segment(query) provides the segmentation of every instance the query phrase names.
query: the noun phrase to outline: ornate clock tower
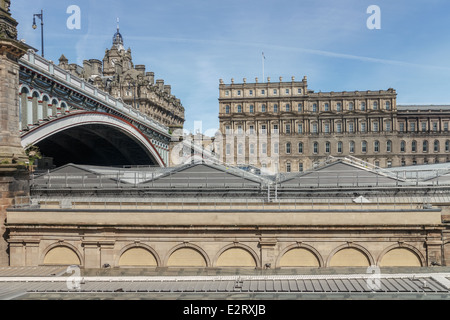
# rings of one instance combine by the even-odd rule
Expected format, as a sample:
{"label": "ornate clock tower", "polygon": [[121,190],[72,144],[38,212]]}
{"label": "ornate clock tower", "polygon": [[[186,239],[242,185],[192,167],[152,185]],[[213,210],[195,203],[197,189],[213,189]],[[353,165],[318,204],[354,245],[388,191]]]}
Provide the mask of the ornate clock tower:
{"label": "ornate clock tower", "polygon": [[25,164],[28,160],[21,143],[19,125],[20,118],[19,111],[19,67],[18,60],[26,53],[27,47],[22,43],[17,40],[17,22],[11,17],[10,10],[10,0],[0,0],[0,266],[8,266],[9,262],[7,237],[4,223],[6,218],[6,209],[12,205],[16,196],[25,196],[29,194],[29,174]]}

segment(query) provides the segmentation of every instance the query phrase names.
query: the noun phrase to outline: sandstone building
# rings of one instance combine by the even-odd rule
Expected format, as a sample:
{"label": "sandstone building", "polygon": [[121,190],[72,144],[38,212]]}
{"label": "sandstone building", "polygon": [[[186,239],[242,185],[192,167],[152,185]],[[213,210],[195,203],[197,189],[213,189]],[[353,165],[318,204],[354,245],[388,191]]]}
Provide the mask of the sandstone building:
{"label": "sandstone building", "polygon": [[309,89],[306,76],[301,82],[292,77],[291,81],[270,82],[270,78],[265,82],[247,83],[246,79],[241,83],[225,84],[221,79],[219,89],[219,111],[220,131],[222,135],[221,146],[222,161],[234,165],[243,165],[247,164],[270,168],[274,171],[287,172],[300,172],[311,168],[330,156],[353,156],[375,166],[384,167],[405,166],[409,165],[448,162],[450,150],[449,126],[450,118],[450,106],[399,106],[396,101],[397,92],[393,89],[374,91],[330,92],[315,92]]}
{"label": "sandstone building", "polygon": [[172,94],[170,85],[165,84],[163,79],[155,79],[154,72],[146,72],[146,67],[143,65],[134,65],[132,60],[131,49],[125,49],[123,38],[117,26],[117,31],[113,37],[113,44],[111,48],[106,50],[103,61],[96,59],[85,60],[82,67],[76,64],[70,64],[67,58],[63,54],[59,60],[59,67],[69,71],[73,74],[90,82],[102,90],[110,94],[116,98],[121,98],[126,104],[130,105],[164,125],[173,128],[182,128],[185,120],[185,110],[181,103],[181,101]]}

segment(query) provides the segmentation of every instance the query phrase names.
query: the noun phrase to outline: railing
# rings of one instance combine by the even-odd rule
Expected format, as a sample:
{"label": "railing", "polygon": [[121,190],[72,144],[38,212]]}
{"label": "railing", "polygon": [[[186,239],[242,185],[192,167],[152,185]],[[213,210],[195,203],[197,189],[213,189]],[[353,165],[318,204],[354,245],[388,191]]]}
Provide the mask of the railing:
{"label": "railing", "polygon": [[100,90],[96,87],[75,76],[69,72],[57,66],[52,62],[36,54],[32,51],[28,51],[20,60],[21,63],[27,66],[32,66],[32,67],[48,74],[70,86],[82,91],[86,95],[95,100],[99,101],[114,110],[123,113],[137,121],[152,128],[153,129],[159,131],[169,137],[169,128],[159,123],[153,119],[125,104],[120,100],[113,97],[107,93]]}
{"label": "railing", "polygon": [[249,198],[245,199],[227,198],[173,198],[169,200],[158,198],[106,198],[97,198],[92,200],[84,198],[73,198],[65,199],[34,196],[35,197],[16,197],[14,208],[59,209],[87,210],[91,209],[102,210],[112,209],[117,210],[179,210],[183,211],[188,210],[289,210],[351,210],[355,211],[364,210],[420,210],[433,209],[431,203],[440,203],[443,199],[431,197],[371,197],[365,202],[359,202],[351,197],[341,198],[308,198],[282,199],[274,200],[269,202],[264,198]]}

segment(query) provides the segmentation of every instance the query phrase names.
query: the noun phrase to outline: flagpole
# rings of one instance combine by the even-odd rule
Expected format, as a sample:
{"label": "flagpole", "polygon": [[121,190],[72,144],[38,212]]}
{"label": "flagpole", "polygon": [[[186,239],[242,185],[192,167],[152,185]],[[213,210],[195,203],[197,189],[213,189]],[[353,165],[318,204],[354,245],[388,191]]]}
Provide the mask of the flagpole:
{"label": "flagpole", "polygon": [[264,67],[265,59],[264,52],[262,52],[262,61],[263,77],[263,83],[265,80],[265,72]]}

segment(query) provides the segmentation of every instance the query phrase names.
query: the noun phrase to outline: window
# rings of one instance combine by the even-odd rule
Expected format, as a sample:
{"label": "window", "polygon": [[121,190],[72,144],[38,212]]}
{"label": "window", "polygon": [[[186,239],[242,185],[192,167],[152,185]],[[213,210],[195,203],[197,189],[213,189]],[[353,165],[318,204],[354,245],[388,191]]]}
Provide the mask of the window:
{"label": "window", "polygon": [[392,167],[392,161],[387,161],[387,167],[390,168]]}
{"label": "window", "polygon": [[318,132],[318,127],[317,123],[315,123],[312,125],[312,129],[314,130],[312,130],[314,134],[317,134]]}
{"label": "window", "polygon": [[238,128],[238,134],[242,134],[243,132],[242,125],[239,125]]}
{"label": "window", "polygon": [[290,154],[291,152],[291,144],[289,141],[286,145],[286,154]]}
{"label": "window", "polygon": [[402,167],[406,166],[406,161],[404,160],[401,161],[401,165]]}
{"label": "window", "polygon": [[261,132],[262,134],[266,134],[267,132],[267,130],[266,125],[262,125],[261,128]]}
{"label": "window", "polygon": [[229,91],[227,89],[225,92],[226,97],[227,96],[229,96]]}
{"label": "window", "polygon": [[231,145],[230,144],[226,144],[226,154],[229,155],[231,154]]}
{"label": "window", "polygon": [[329,111],[329,105],[330,104],[326,103],[324,105],[324,110],[325,112]]}
{"label": "window", "polygon": [[410,125],[410,130],[411,132],[415,132],[416,130],[415,122],[411,122]]}
{"label": "window", "polygon": [[231,129],[229,125],[228,125],[226,126],[225,127],[225,133],[227,134],[231,134]]}
{"label": "window", "polygon": [[365,102],[361,102],[360,109],[361,107],[361,111],[365,111],[366,110],[366,106]]}
{"label": "window", "polygon": [[238,145],[238,155],[243,155],[243,145],[244,144],[240,143]]}
{"label": "window", "polygon": [[249,90],[249,95],[252,96],[253,94],[253,90]]}
{"label": "window", "polygon": [[250,134],[254,134],[254,127],[255,126],[251,125],[250,124],[249,129]]}
{"label": "window", "polygon": [[290,124],[286,124],[285,127],[285,132],[286,134],[290,134],[291,133],[291,129]]}
{"label": "window", "polygon": [[341,103],[337,103],[336,105],[336,109],[338,113],[339,112],[342,111],[342,107]]}
{"label": "window", "polygon": [[298,106],[298,112],[302,112],[302,103],[299,103]]}
{"label": "window", "polygon": [[437,132],[438,130],[438,123],[437,122],[433,122],[432,124],[433,128],[433,132]]}
{"label": "window", "polygon": [[266,154],[267,152],[267,144],[266,143],[262,143],[261,149],[262,153],[262,154]]}
{"label": "window", "polygon": [[349,102],[349,111],[353,111],[354,110],[354,106],[353,102]]}
{"label": "window", "polygon": [[348,124],[348,125],[349,131],[348,129],[349,133],[354,133],[354,122],[353,124],[352,122]]}
{"label": "window", "polygon": [[317,105],[315,102],[312,106],[312,110],[313,112],[317,112]]}
{"label": "window", "polygon": [[225,113],[228,114],[230,113],[230,107],[228,104],[225,108]]}
{"label": "window", "polygon": [[298,94],[302,94],[302,89],[300,87],[298,90]]}
{"label": "window", "polygon": [[286,104],[285,106],[286,112],[290,112],[290,104]]}
{"label": "window", "polygon": [[367,143],[366,141],[362,141],[361,148],[362,152],[365,153],[367,152]]}
{"label": "window", "polygon": [[400,152],[405,152],[406,150],[406,143],[405,141],[401,141],[400,146]]}
{"label": "window", "polygon": [[326,142],[325,147],[325,151],[326,153],[330,153],[331,151],[331,146],[330,142]]}
{"label": "window", "polygon": [[399,132],[404,132],[405,126],[405,124],[403,123],[399,123]]}
{"label": "window", "polygon": [[388,112],[391,108],[390,106],[391,106],[389,101],[386,101],[385,103],[385,107]]}
{"label": "window", "polygon": [[378,167],[380,166],[380,162],[379,161],[375,161],[374,164],[377,168]]}
{"label": "window", "polygon": [[238,90],[237,93],[238,96],[242,95],[241,94],[241,90]]}
{"label": "window", "polygon": [[274,154],[278,154],[279,152],[279,143],[274,143]]}
{"label": "window", "polygon": [[425,132],[427,129],[427,123],[426,122],[422,122],[421,124],[421,128],[422,132]]}
{"label": "window", "polygon": [[303,164],[304,163],[299,163],[299,172],[303,172],[304,171]]}
{"label": "window", "polygon": [[237,106],[237,111],[238,113],[242,113],[242,106],[240,105]]}
{"label": "window", "polygon": [[385,126],[385,131],[387,132],[391,132],[391,121],[386,121]]}
{"label": "window", "polygon": [[342,124],[341,123],[337,123],[336,126],[336,131],[337,133],[341,133],[342,131]]}
{"label": "window", "polygon": [[435,140],[434,143],[434,152],[439,152],[440,147],[439,145],[439,141],[437,140]]}
{"label": "window", "polygon": [[361,123],[361,132],[364,132],[362,133],[366,132],[366,123]]}
{"label": "window", "polygon": [[301,142],[299,142],[298,147],[298,153],[301,154],[303,153],[303,143]]}
{"label": "window", "polygon": [[416,152],[417,150],[417,143],[414,139],[411,144],[411,150],[412,152]]}
{"label": "window", "polygon": [[250,144],[249,149],[251,155],[254,155],[255,152],[254,148],[254,144]]}
{"label": "window", "polygon": [[250,105],[249,109],[250,113],[254,113],[254,105]]}
{"label": "window", "polygon": [[445,152],[449,152],[450,150],[450,141],[448,140],[446,140],[445,145]]}
{"label": "window", "polygon": [[278,94],[277,93],[277,89],[274,89],[273,92],[274,95]]}
{"label": "window", "polygon": [[377,122],[373,122],[373,129],[372,127],[373,131],[374,132],[378,132],[379,130],[379,123]]}
{"label": "window", "polygon": [[377,101],[374,101],[373,104],[373,110],[377,110],[378,109],[378,105]]}
{"label": "window", "polygon": [[449,123],[448,122],[444,122],[444,131],[447,132],[449,131]]}
{"label": "window", "polygon": [[289,89],[286,89],[285,92],[287,94],[289,94],[290,90],[289,92]]}
{"label": "window", "polygon": [[266,106],[264,103],[261,107],[261,111],[264,112],[266,112]]}
{"label": "window", "polygon": [[380,146],[380,145],[379,141],[375,141],[374,144],[374,152],[379,152]]}
{"label": "window", "polygon": [[263,95],[265,95],[265,90],[263,88],[261,91],[262,96]]}
{"label": "window", "polygon": [[386,151],[388,152],[392,152],[392,141],[388,140],[386,146]]}
{"label": "window", "polygon": [[303,124],[299,123],[298,125],[298,129],[297,132],[299,133],[303,133]]}
{"label": "window", "polygon": [[278,106],[279,105],[275,104],[273,106],[273,112],[276,113],[278,112]]}
{"label": "window", "polygon": [[343,151],[343,144],[342,142],[338,142],[337,147],[337,151],[338,153],[342,153]]}
{"label": "window", "polygon": [[291,171],[291,163],[289,162],[287,163],[286,164],[286,172],[290,173]]}
{"label": "window", "polygon": [[330,127],[329,123],[325,123],[324,126],[324,132],[326,133],[330,133]]}
{"label": "window", "polygon": [[278,130],[278,124],[274,124],[273,127],[273,133],[279,133]]}
{"label": "window", "polygon": [[349,145],[349,149],[350,153],[354,153],[355,151],[355,143],[354,141],[350,141]]}
{"label": "window", "polygon": [[423,148],[422,148],[424,153],[428,152],[428,141],[423,141]]}
{"label": "window", "polygon": [[313,147],[313,153],[316,154],[318,153],[319,149],[319,144],[316,142],[314,142]]}

